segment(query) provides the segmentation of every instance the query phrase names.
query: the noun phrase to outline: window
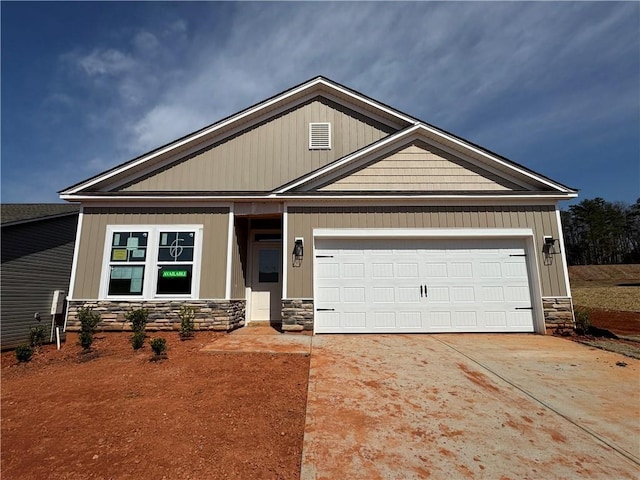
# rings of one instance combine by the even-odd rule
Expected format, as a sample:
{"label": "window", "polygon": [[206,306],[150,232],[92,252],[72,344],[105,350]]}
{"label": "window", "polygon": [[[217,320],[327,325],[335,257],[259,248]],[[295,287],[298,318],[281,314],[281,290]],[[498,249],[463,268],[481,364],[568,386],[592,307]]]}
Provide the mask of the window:
{"label": "window", "polygon": [[108,295],[141,295],[143,286],[147,245],[148,232],[143,232],[118,231],[113,232],[110,251],[109,276]]}
{"label": "window", "polygon": [[320,123],[309,123],[309,150],[320,149],[331,149],[331,124],[327,122]]}
{"label": "window", "polygon": [[159,236],[158,265],[158,272],[156,294],[166,294],[189,295],[191,291],[194,250],[194,244],[195,232],[191,231],[179,232],[166,232],[162,231]]}
{"label": "window", "polygon": [[107,231],[107,241],[105,247],[105,272],[101,286],[101,298],[134,297],[146,299],[160,297],[198,298],[199,268],[202,232],[202,225],[186,226],[152,226],[128,227],[108,226]]}

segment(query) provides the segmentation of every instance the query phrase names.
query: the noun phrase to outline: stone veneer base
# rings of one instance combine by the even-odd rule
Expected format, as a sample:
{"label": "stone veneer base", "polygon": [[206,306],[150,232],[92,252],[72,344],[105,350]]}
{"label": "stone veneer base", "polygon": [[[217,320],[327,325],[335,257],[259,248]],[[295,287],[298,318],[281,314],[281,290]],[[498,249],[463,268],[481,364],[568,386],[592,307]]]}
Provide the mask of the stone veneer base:
{"label": "stone veneer base", "polygon": [[313,304],[313,299],[282,299],[282,306],[281,314],[282,320],[282,329],[284,332],[309,331],[313,330],[314,313]]}
{"label": "stone veneer base", "polygon": [[132,310],[144,308],[150,312],[146,329],[150,331],[163,331],[180,330],[181,321],[178,314],[182,306],[194,307],[195,313],[194,325],[196,330],[230,331],[245,325],[246,300],[196,300],[174,301],[107,301],[103,300],[89,301],[72,301],[68,303],[67,331],[80,331],[80,323],[77,319],[78,308],[86,307],[92,309],[101,315],[101,321],[97,327],[97,331],[131,331],[131,324],[125,320],[125,315]]}
{"label": "stone veneer base", "polygon": [[569,297],[543,297],[543,308],[545,320],[545,324],[547,333],[556,334],[568,334],[572,332],[575,326],[572,299]]}

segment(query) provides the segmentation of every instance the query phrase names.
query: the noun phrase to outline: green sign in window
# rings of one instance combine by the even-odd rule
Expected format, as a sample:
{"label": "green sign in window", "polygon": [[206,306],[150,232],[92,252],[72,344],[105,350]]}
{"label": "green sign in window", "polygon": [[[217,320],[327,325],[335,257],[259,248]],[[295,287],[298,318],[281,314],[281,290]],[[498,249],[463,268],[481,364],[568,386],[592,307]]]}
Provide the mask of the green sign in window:
{"label": "green sign in window", "polygon": [[185,270],[163,270],[162,273],[162,278],[186,278],[187,276],[187,271]]}

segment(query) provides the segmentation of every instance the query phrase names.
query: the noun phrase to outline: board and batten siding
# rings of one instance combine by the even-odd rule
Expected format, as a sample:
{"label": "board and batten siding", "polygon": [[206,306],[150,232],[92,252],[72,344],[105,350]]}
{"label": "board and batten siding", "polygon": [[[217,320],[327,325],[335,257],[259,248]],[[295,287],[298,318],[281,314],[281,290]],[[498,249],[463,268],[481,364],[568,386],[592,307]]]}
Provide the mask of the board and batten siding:
{"label": "board and batten siding", "polygon": [[481,169],[465,161],[459,159],[435,147],[419,142],[402,149],[320,189],[322,191],[458,191],[497,191],[522,190],[522,188],[492,173]]}
{"label": "board and batten siding", "polygon": [[[559,239],[558,228],[554,206],[482,206],[438,207],[388,206],[300,207],[288,206],[288,244],[292,245],[296,237],[304,237],[306,245],[312,246],[314,228],[507,228],[531,228],[534,233],[543,296],[567,296],[567,291],[561,257],[555,254],[552,265],[545,266],[541,247],[543,236],[547,234]],[[287,271],[287,298],[313,298],[313,249],[306,249],[302,267],[293,267],[289,261]]]}
{"label": "board and batten siding", "polygon": [[[78,214],[46,220],[36,221],[2,228],[1,261],[1,331],[2,349],[13,348],[21,343],[28,343],[30,328],[39,325],[45,326],[46,340],[49,339],[52,320],[50,313],[54,290],[68,291],[71,272]],[[36,312],[40,313],[40,322],[33,318]]]}
{"label": "board and batten siding", "polygon": [[203,243],[201,265],[200,299],[220,299],[225,298],[227,250],[228,239],[227,234],[229,209],[225,207],[86,207],[83,211],[83,220],[78,255],[75,283],[72,299],[99,299],[100,278],[102,273],[106,227],[110,225],[161,225],[194,224],[203,225]]}
{"label": "board and batten siding", "polygon": [[[122,187],[121,191],[135,192],[148,191],[269,191],[393,133],[395,129],[377,122],[326,99],[319,97],[310,101],[177,162],[143,179]],[[331,122],[331,150],[309,150],[309,126],[311,122]]]}

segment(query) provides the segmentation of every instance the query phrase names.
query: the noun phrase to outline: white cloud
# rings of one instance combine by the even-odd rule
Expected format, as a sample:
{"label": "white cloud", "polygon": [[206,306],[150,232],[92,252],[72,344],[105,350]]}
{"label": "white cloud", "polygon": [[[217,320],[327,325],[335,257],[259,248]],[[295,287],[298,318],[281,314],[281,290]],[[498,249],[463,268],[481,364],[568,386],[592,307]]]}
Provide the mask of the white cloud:
{"label": "white cloud", "polygon": [[108,49],[95,49],[89,54],[78,59],[78,64],[89,76],[98,75],[116,75],[130,70],[135,67],[135,62],[132,57],[116,49],[110,48]]}

